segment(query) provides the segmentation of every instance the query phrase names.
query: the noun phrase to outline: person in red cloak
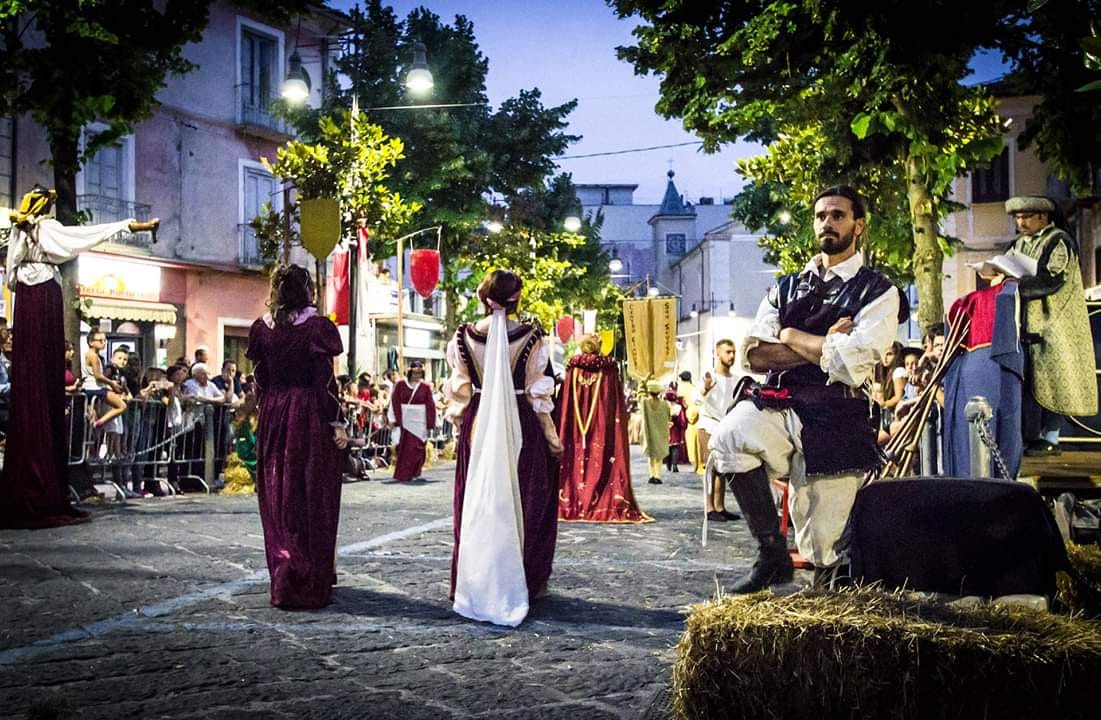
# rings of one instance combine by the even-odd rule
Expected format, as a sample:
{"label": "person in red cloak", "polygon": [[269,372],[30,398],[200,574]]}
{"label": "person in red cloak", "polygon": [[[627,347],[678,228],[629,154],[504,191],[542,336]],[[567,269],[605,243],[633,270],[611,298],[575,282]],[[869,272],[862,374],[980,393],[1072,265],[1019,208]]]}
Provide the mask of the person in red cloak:
{"label": "person in red cloak", "polygon": [[559,519],[569,521],[640,523],[653,521],[639,508],[631,486],[627,411],[623,388],[615,360],[600,353],[600,338],[589,334],[580,341],[581,353],[569,359],[562,389],[559,433],[564,449],[560,460]]}
{"label": "person in red cloak", "polygon": [[430,385],[424,382],[425,372],[422,362],[412,361],[409,366],[405,379],[398,381],[391,392],[388,416],[390,424],[401,429],[393,478],[399,481],[419,480],[426,456],[426,439],[429,430],[435,427],[435,404]]}

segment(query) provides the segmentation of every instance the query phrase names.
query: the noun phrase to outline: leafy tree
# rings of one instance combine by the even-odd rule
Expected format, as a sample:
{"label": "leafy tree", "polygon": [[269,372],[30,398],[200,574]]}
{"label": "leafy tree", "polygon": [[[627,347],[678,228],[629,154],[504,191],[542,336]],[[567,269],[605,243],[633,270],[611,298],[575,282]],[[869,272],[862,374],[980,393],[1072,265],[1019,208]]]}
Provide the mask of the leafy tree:
{"label": "leafy tree", "polygon": [[[600,229],[602,217],[585,220],[577,233],[560,230],[560,219],[573,202],[576,191],[567,174],[556,176],[548,185],[523,190],[509,200],[509,221],[501,232],[479,234],[468,245],[464,258],[469,270],[456,283],[463,297],[471,297],[485,273],[500,268],[512,270],[524,278],[524,295],[522,311],[548,329],[563,315],[580,313],[581,309],[596,309],[598,326],[604,329],[618,327],[623,296],[609,275],[607,256],[600,247]],[[479,303],[467,301],[461,309],[459,320],[472,320],[480,315]]]}
{"label": "leafy tree", "polygon": [[[601,217],[585,220],[580,231],[573,233],[560,230],[561,219],[572,207],[576,191],[567,173],[552,179],[550,183],[521,191],[509,199],[508,222],[500,233],[475,235],[464,252],[465,272],[453,282],[465,297],[473,297],[475,288],[487,272],[501,267],[518,272],[524,279],[523,311],[549,330],[559,317],[586,309],[597,309],[598,326],[607,330],[618,326],[622,293],[611,280],[608,268],[608,258],[600,246]],[[466,301],[459,315],[460,321],[472,320],[480,315],[479,303]]]}
{"label": "leafy tree", "polygon": [[1032,2],[1015,16],[999,46],[1014,67],[1004,83],[1007,91],[1016,94],[1042,96],[1017,140],[1021,150],[1034,146],[1038,156],[1052,167],[1056,175],[1069,183],[1079,196],[1099,195],[1098,175],[1101,170],[1101,104],[1094,90],[1101,86],[1098,73],[1101,68],[1101,39],[1097,22],[1101,17],[1101,0],[1053,0],[1049,2]]}
{"label": "leafy tree", "polygon": [[[261,159],[272,173],[290,183],[296,190],[296,200],[323,198],[340,198],[342,234],[345,238],[354,235],[359,219],[368,219],[372,243],[393,240],[420,208],[417,202],[408,202],[386,185],[404,150],[402,140],[387,137],[379,126],[373,124],[361,113],[353,119],[348,111],[338,111],[336,118],[322,117],[318,124],[318,141],[311,144],[297,139],[278,148],[275,161]],[[273,212],[270,207],[251,223],[261,244],[261,255],[267,264],[274,264],[281,250],[300,243],[295,229],[298,219],[298,205],[295,201],[281,212]]]}
{"label": "leafy tree", "polygon": [[771,144],[785,134],[820,128],[830,149],[830,157],[819,166],[838,173],[821,177],[822,184],[842,179],[867,180],[872,169],[894,173],[907,200],[913,239],[912,266],[920,297],[920,322],[938,322],[944,313],[939,279],[947,240],[938,236],[938,219],[954,178],[989,161],[1002,149],[1001,128],[993,100],[984,88],[963,86],[969,60],[977,49],[995,44],[1008,11],[1006,2],[946,3],[941,0],[886,0],[874,3],[833,0],[778,0],[737,3],[697,3],[686,0],[608,0],[622,18],[638,14],[647,24],[635,29],[637,44],[617,51],[641,73],[656,73],[662,77],[658,111],[667,117],[682,117],[685,127],[698,133],[710,151],[739,137]]}
{"label": "leafy tree", "polygon": [[[476,259],[466,251],[476,242],[471,237],[487,217],[488,199],[494,194],[508,198],[524,190],[540,187],[554,170],[552,159],[578,138],[565,132],[566,118],[576,102],[545,108],[538,89],[526,90],[491,110],[484,88],[488,62],[478,47],[471,22],[459,14],[450,25],[421,7],[401,20],[378,0],[370,0],[350,14],[347,51],[336,62],[335,70],[351,81],[345,88],[332,77],[326,80],[330,92],[323,109],[290,111],[293,121],[307,136],[315,131],[317,118],[331,112],[331,107],[350,107],[353,94],[370,118],[390,136],[402,139],[406,156],[387,184],[403,197],[422,204],[412,226],[442,225],[443,289],[447,296],[448,327],[454,327],[457,293]],[[417,40],[424,43],[435,84],[432,99],[421,104],[469,104],[465,107],[371,110],[414,105],[405,90],[404,80]],[[372,249],[379,257],[392,255],[395,249],[388,244]]]}

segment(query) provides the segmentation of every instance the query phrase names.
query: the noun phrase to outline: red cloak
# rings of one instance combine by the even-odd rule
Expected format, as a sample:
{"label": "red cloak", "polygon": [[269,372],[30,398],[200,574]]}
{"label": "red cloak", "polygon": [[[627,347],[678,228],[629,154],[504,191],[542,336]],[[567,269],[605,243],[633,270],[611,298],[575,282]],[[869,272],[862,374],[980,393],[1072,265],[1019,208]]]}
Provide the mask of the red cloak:
{"label": "red cloak", "polygon": [[581,354],[570,359],[562,388],[559,433],[565,448],[560,461],[559,519],[564,520],[599,522],[639,523],[653,521],[639,507],[632,490],[629,461],[628,418],[622,385],[614,358],[596,354]]}

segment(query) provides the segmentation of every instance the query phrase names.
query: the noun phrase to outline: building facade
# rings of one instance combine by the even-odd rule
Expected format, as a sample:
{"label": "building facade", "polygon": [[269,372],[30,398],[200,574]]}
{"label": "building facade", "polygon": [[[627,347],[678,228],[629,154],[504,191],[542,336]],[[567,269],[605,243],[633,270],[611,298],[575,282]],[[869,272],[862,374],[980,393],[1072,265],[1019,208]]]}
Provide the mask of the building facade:
{"label": "building facade", "polygon": [[775,280],[777,268],[764,262],[764,250],[757,245],[760,234],[754,234],[730,219],[731,206],[715,203],[713,198],[700,198],[697,204],[686,202],[677,189],[670,170],[662,204],[633,204],[633,194],[638,185],[612,184],[577,184],[578,199],[589,218],[602,217],[601,242],[608,255],[622,263],[622,269],[612,277],[623,287],[634,288],[635,295],[655,286],[661,295],[675,295],[678,299],[678,372],[688,370],[696,378],[714,363],[713,350],[715,341],[728,337],[740,345],[751,324],[759,303]]}
{"label": "building facade", "polygon": [[[263,272],[256,238],[248,224],[267,204],[279,209],[284,201],[284,186],[264,168],[260,158],[274,158],[276,148],[292,136],[292,130],[271,111],[289,67],[288,56],[296,48],[313,79],[321,77],[323,38],[334,36],[346,27],[344,15],[317,7],[292,28],[279,27],[226,1],[211,5],[210,20],[201,41],[184,47],[183,55],[198,67],[186,75],[168,78],[152,117],[136,126],[133,133],[100,150],[84,164],[76,183],[78,208],[93,223],[159,217],[162,223],[155,239],[148,233],[123,233],[76,260],[85,323],[102,327],[109,334],[109,349],[123,342],[139,352],[144,366],[162,366],[205,346],[212,364],[231,358],[248,370],[244,352],[249,327],[266,309],[270,283]],[[46,133],[28,118],[14,118],[0,129],[0,199],[9,205],[36,182],[52,186]],[[293,260],[305,265],[308,257],[297,249]],[[94,123],[83,130],[85,139],[98,129]],[[318,102],[320,83],[314,82],[314,103]]]}

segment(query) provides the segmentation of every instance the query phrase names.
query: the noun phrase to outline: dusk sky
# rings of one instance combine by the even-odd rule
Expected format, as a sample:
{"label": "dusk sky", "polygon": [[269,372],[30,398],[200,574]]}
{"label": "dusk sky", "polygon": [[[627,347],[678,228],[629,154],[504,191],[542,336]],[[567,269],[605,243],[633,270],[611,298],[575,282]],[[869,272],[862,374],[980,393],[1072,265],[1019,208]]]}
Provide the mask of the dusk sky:
{"label": "dusk sky", "polygon": [[[449,23],[460,13],[473,21],[476,38],[489,63],[487,93],[494,106],[523,89],[539,87],[548,106],[576,98],[579,105],[570,116],[570,131],[584,137],[566,153],[571,156],[689,142],[697,139],[682,128],[679,120],[664,120],[653,111],[658,98],[659,79],[636,76],[630,65],[615,58],[615,46],[631,44],[636,19],[620,20],[602,0],[529,0],[520,3],[503,0],[430,0],[426,2],[400,1],[390,3],[400,19],[415,7],[425,6]],[[574,183],[638,183],[635,203],[658,203],[663,195],[670,162],[676,173],[676,184],[686,200],[697,201],[700,196],[731,197],[741,189],[742,181],[735,171],[736,160],[761,152],[760,146],[741,142],[709,156],[690,146],[592,158],[560,160],[561,170],[572,173]],[[1001,74],[996,57],[979,63],[981,80]],[[355,4],[349,0],[330,0],[330,5],[345,10]]]}

